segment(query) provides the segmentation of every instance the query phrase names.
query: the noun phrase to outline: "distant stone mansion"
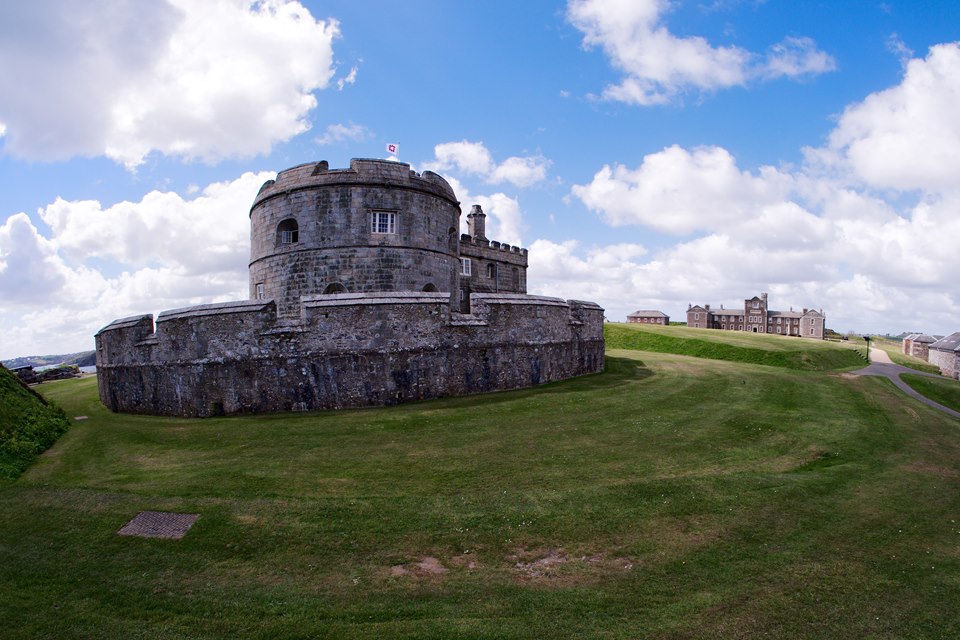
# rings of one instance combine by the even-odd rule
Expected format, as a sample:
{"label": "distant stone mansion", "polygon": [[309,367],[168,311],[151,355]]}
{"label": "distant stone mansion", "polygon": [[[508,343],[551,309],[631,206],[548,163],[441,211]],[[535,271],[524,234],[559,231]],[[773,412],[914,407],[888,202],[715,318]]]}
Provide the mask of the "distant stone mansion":
{"label": "distant stone mansion", "polygon": [[669,325],[669,316],[658,310],[638,310],[627,316],[627,323],[656,324],[664,326]]}
{"label": "distant stone mansion", "polygon": [[719,309],[711,309],[710,305],[688,305],[687,321],[688,327],[741,331],[818,339],[823,339],[825,330],[825,317],[823,311],[805,308],[801,311],[777,311],[768,309],[768,301],[766,293],[745,300],[742,308],[725,309],[722,304]]}
{"label": "distant stone mansion", "polygon": [[115,320],[95,335],[100,400],[112,411],[182,416],[196,416],[386,405],[437,397],[532,386],[604,369],[603,310],[596,303],[526,295],[527,250],[486,238],[484,211],[474,205],[468,216],[468,234],[459,234],[461,207],[447,181],[433,172],[416,173],[407,163],[355,158],[348,169],[330,169],[324,161],[287,168],[262,186],[250,211],[249,300],[184,308],[160,313],[155,323],[151,314]]}

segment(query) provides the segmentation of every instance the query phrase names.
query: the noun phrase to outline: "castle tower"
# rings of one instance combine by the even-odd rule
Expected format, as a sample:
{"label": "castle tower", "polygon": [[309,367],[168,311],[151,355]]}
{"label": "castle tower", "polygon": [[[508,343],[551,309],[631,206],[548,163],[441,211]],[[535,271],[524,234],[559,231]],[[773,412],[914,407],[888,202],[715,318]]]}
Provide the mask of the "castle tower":
{"label": "castle tower", "polygon": [[482,240],[486,240],[485,229],[485,221],[486,215],[482,210],[480,205],[476,204],[472,206],[470,213],[467,215],[468,228],[468,232],[471,237],[475,239]]}
{"label": "castle tower", "polygon": [[275,180],[265,182],[251,207],[251,252],[249,282],[251,299],[275,299],[280,317],[296,317],[300,312],[300,298],[304,295],[404,291],[450,291],[452,297],[458,293],[460,205],[447,181],[429,170],[418,175],[405,163],[367,159],[353,159],[349,169],[329,169],[327,161],[300,165],[280,172]]}

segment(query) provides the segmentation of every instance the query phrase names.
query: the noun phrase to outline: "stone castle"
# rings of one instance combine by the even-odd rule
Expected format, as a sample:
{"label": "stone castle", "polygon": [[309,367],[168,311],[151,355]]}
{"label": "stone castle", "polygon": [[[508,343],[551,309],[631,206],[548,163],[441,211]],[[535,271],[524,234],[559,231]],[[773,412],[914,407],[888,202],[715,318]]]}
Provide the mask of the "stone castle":
{"label": "stone castle", "polygon": [[407,401],[531,386],[604,370],[603,309],[594,303],[526,295],[527,250],[485,238],[485,214],[475,205],[467,217],[469,234],[459,234],[461,208],[449,184],[437,173],[412,171],[407,163],[354,158],[349,169],[329,169],[327,162],[303,164],[283,171],[262,186],[251,208],[250,300],[197,306],[161,312],[155,322],[151,314],[115,320],[95,335],[100,399],[112,411],[181,416],[200,416],[387,405]]}

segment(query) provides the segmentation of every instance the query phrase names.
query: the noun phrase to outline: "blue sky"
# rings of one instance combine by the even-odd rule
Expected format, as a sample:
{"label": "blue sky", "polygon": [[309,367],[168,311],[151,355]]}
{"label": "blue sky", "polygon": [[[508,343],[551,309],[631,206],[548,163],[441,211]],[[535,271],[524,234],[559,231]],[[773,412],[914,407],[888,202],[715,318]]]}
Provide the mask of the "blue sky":
{"label": "blue sky", "polygon": [[829,327],[843,332],[960,331],[960,251],[960,180],[960,7],[954,2],[817,2],[765,0],[591,0],[469,3],[417,0],[411,2],[188,0],[161,2],[44,0],[0,6],[0,317],[0,358],[90,349],[94,332],[115,318],[247,296],[248,208],[260,184],[282,168],[322,158],[342,168],[354,157],[387,157],[385,143],[400,144],[399,161],[441,173],[454,187],[465,211],[478,202],[488,214],[488,236],[530,248],[530,293],[595,300],[617,321],[636,309],[659,309],[682,321],[689,303],[731,304],[767,290],[772,308],[822,307]]}

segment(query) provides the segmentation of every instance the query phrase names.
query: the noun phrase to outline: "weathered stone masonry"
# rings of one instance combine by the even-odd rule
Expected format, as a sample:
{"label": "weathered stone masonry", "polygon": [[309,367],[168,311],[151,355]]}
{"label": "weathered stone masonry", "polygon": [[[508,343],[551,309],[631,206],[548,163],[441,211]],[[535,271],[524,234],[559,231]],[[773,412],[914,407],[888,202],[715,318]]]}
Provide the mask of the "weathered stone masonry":
{"label": "weathered stone masonry", "polygon": [[[414,400],[530,386],[603,370],[603,309],[593,303],[509,293],[471,293],[468,313],[460,313],[459,206],[445,180],[428,172],[418,175],[405,164],[373,160],[353,160],[350,170],[327,171],[326,162],[294,167],[264,185],[251,210],[251,300],[165,311],[156,318],[144,315],[115,321],[96,334],[100,399],[113,411],[188,416],[386,405]],[[490,273],[522,266],[525,292],[526,250],[498,248],[483,252],[483,259],[497,264]]]}

